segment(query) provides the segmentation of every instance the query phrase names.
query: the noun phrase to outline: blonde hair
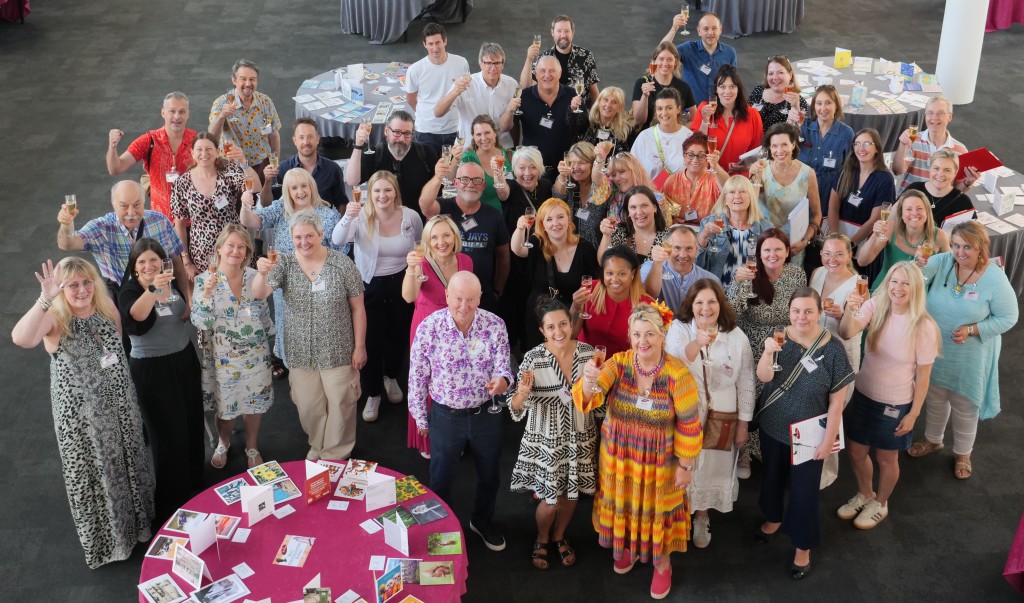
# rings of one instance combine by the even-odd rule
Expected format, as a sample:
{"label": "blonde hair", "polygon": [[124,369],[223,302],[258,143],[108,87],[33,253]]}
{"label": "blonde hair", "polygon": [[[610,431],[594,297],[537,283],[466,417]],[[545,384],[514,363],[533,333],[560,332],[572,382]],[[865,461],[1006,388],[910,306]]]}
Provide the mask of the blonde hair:
{"label": "blonde hair", "polygon": [[[621,152],[611,157],[608,164],[608,172],[623,170],[629,174],[633,182],[626,190],[628,190],[636,186],[646,186],[653,189],[654,186],[649,174],[637,157],[628,152]],[[620,193],[625,193],[625,190],[619,190],[616,185],[615,192]]]}
{"label": "blonde hair", "polygon": [[[63,281],[78,277],[91,281],[93,286],[93,295],[91,301],[92,308],[113,323],[117,325],[117,311],[103,280],[96,268],[85,259],[75,256],[70,256],[61,260],[55,270],[59,269]],[[62,337],[71,335],[70,325],[73,315],[62,290],[61,294],[55,297],[52,301],[51,313],[54,317]]]}
{"label": "blonde hair", "polygon": [[550,198],[541,204],[537,211],[535,232],[537,237],[541,240],[542,246],[542,250],[545,260],[549,260],[553,257],[557,249],[550,239],[543,225],[545,217],[553,211],[560,209],[566,213],[568,223],[567,244],[574,247],[579,241],[579,237],[576,231],[570,208],[563,200],[556,198]]}
{"label": "blonde hair", "polygon": [[620,141],[626,141],[634,125],[634,120],[631,111],[628,111],[625,105],[625,94],[621,88],[614,86],[609,86],[600,91],[588,115],[590,125],[596,127],[600,125],[600,105],[602,100],[610,96],[619,102],[620,109],[613,120],[610,130],[613,136]]}
{"label": "blonde hair", "polygon": [[902,216],[904,204],[907,199],[912,197],[918,199],[922,204],[924,208],[926,216],[922,242],[926,241],[930,243],[934,246],[936,242],[936,232],[934,216],[931,207],[931,203],[927,196],[923,192],[911,189],[906,191],[901,195],[896,204],[892,209],[897,219],[894,236],[902,236],[909,245],[907,237],[907,229]]}
{"label": "blonde hair", "polygon": [[755,188],[749,179],[743,176],[736,175],[731,177],[722,185],[720,194],[710,213],[713,215],[729,216],[729,212],[726,200],[728,193],[738,190],[746,190],[750,199],[750,203],[747,220],[752,224],[761,221],[763,218],[758,201],[758,194]]}
{"label": "blonde hair", "polygon": [[678,78],[682,79],[682,64],[681,57],[674,43],[662,41],[656,47],[651,57],[651,62],[655,62],[660,54],[666,51],[670,52],[675,60],[675,68],[673,71],[673,75]]}
{"label": "blonde hair", "polygon": [[367,202],[363,204],[362,211],[367,221],[367,230],[370,236],[373,237],[376,227],[376,207],[372,200],[372,190],[375,184],[381,180],[387,181],[393,187],[395,194],[395,198],[394,202],[397,208],[401,208],[403,204],[402,202],[401,193],[397,179],[392,172],[384,170],[379,170],[370,177],[367,184]]}
{"label": "blonde hair", "polygon": [[910,286],[908,321],[906,332],[904,336],[904,341],[914,341],[914,336],[922,324],[930,323],[935,329],[937,350],[941,350],[941,334],[936,323],[927,310],[923,274],[914,262],[902,261],[893,265],[886,274],[873,296],[876,306],[868,327],[865,348],[866,352],[875,352],[882,330],[892,313],[892,303],[888,293],[888,284],[897,270],[901,271],[905,274]]}
{"label": "blonde hair", "polygon": [[453,255],[462,252],[462,246],[461,237],[457,226],[453,220],[448,216],[444,214],[438,214],[429,219],[424,226],[421,241],[424,247],[424,254],[433,260],[436,261],[433,251],[429,243],[434,229],[441,225],[445,225],[452,231],[454,238],[454,246]]}
{"label": "blonde hair", "polygon": [[857,272],[854,265],[853,256],[853,247],[852,240],[847,235],[837,232],[835,233],[831,233],[825,236],[822,246],[822,254],[823,252],[824,244],[831,240],[835,240],[841,242],[847,251],[848,257],[846,265],[847,269],[855,273]]}
{"label": "blonde hair", "polygon": [[641,321],[646,322],[651,325],[663,336],[667,333],[668,327],[665,323],[659,311],[653,305],[646,303],[640,303],[634,307],[627,321],[628,329],[631,329],[634,323]]}
{"label": "blonde hair", "polygon": [[281,197],[284,209],[284,216],[286,221],[290,220],[292,214],[297,211],[289,189],[292,184],[303,182],[307,183],[310,189],[312,198],[310,207],[315,208],[319,206],[330,207],[329,203],[320,197],[316,182],[312,175],[304,169],[291,169],[285,175],[282,182],[282,188]]}
{"label": "blonde hair", "polygon": [[[219,250],[224,244],[229,236],[233,234],[237,235],[242,239],[246,249],[246,255],[242,263],[242,267],[248,266],[255,252],[254,245],[252,240],[246,228],[237,223],[229,223],[225,225],[215,241],[214,250],[218,257],[219,264]],[[312,210],[303,210],[295,215],[299,215]]]}

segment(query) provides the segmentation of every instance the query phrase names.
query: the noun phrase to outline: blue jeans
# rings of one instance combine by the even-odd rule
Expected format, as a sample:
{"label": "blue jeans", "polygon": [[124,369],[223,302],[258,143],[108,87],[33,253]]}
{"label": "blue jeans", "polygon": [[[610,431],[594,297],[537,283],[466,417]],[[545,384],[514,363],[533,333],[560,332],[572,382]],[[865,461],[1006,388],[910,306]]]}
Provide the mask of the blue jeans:
{"label": "blue jeans", "polygon": [[481,528],[490,524],[493,517],[500,479],[499,464],[502,441],[502,414],[491,414],[486,411],[487,402],[472,414],[462,413],[435,402],[431,407],[428,421],[430,442],[430,488],[446,502],[451,502],[450,496],[453,483],[457,477],[461,454],[468,444],[473,456],[477,474],[477,481],[472,521],[476,527]]}
{"label": "blue jeans", "polygon": [[428,133],[416,131],[413,138],[414,141],[422,144],[427,147],[432,149],[439,157],[442,145],[452,145],[457,135],[457,132],[445,134],[440,134]]}
{"label": "blue jeans", "polygon": [[[763,473],[759,506],[767,521],[774,523],[781,522],[781,531],[789,536],[794,546],[801,549],[811,549],[821,545],[820,490],[820,483],[823,461],[811,460],[795,466],[791,464],[790,446],[774,439],[761,430],[760,434]],[[790,486],[789,505],[784,504],[787,480]]]}

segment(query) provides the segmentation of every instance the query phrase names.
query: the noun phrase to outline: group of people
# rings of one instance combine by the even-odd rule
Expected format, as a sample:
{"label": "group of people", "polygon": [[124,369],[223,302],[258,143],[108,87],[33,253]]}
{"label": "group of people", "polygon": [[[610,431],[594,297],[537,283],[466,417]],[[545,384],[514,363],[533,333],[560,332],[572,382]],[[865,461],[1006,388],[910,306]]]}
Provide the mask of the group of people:
{"label": "group of people", "polygon": [[[979,174],[955,182],[961,145],[947,132],[953,105],[935,96],[926,109],[927,129],[914,141],[905,132],[891,170],[884,162],[879,134],[843,124],[841,99],[830,84],[803,98],[787,57],[770,57],[763,82],[747,93],[716,14],[702,15],[695,40],[673,44],[682,16],[652,52],[648,74],[635,82],[630,107],[621,87],[600,87],[594,54],[574,44],[575,25],[564,15],[551,22],[552,48],[530,44],[519,80],[503,74],[505,51],[494,42],[482,45],[475,75],[464,58],[448,53],[445,29],[431,22],[421,33],[427,55],[409,68],[405,88],[410,109],[389,114],[378,146],[361,127],[345,170],[318,154],[317,122],[300,118],[293,126],[294,157],[281,161],[280,120],[270,98],[258,91],[259,67],[243,59],[234,64],[231,89],[213,102],[206,132],[188,130],[189,99],[177,91],[163,99],[163,128],[142,134],[118,155],[122,131],[110,130],[106,167],[115,176],[142,160],[149,186],[122,181],[111,189],[112,212],[76,229],[77,203],[65,202],[58,216],[58,248],[92,253],[99,268],[75,256],[41,266],[41,296],[14,328],[14,343],[50,351],[54,416],[72,510],[90,568],[127,557],[133,545],[202,486],[204,410],[216,412],[218,441],[208,461],[217,469],[227,465],[236,418],[243,417],[246,463],[259,465],[259,420],[274,402],[274,379],[286,378],[313,460],[347,460],[355,447],[358,400],[364,421],[377,421],[383,402],[408,402],[407,444],[430,462],[430,488],[449,499],[464,450],[474,456],[478,482],[470,527],[492,551],[507,546],[495,520],[504,408],[526,425],[510,486],[536,500],[537,536],[529,560],[539,570],[577,562],[567,533],[580,495],[594,495],[593,525],[620,574],[652,561],[651,597],[664,598],[672,588],[670,553],[711,544],[710,511],[731,512],[754,456],[762,462],[760,542],[785,532],[793,542],[792,578],[811,573],[810,551],[821,544],[819,489],[834,481],[839,466],[833,449],[842,420],[857,492],[836,514],[867,530],[885,519],[899,474],[899,450],[917,458],[940,450],[951,413],[955,477],[967,480],[978,422],[999,413],[998,365],[1001,335],[1017,322],[1016,298],[1005,275],[991,259],[986,229],[972,220],[941,230],[944,218],[974,209],[963,191]],[[816,419],[824,435],[808,462],[792,465],[791,428]],[[789,216],[806,199],[807,228],[792,233]],[[913,428],[924,412],[924,439],[913,441]]]}

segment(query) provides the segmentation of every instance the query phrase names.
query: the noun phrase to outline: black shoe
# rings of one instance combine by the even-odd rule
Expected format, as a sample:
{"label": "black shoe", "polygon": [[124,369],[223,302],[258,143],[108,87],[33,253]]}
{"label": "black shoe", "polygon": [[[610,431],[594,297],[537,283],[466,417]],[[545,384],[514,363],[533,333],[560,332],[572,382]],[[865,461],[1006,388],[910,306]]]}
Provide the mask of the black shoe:
{"label": "black shoe", "polygon": [[492,523],[479,529],[471,520],[470,527],[471,531],[480,536],[487,548],[493,551],[501,551],[505,549],[506,545],[505,539],[497,530]]}
{"label": "black shoe", "polygon": [[791,564],[790,572],[791,570],[791,576],[793,580],[800,580],[804,578],[810,574],[812,569],[812,565],[809,561],[805,566],[800,566],[795,564]]}
{"label": "black shoe", "polygon": [[769,542],[778,534],[779,530],[775,530],[777,532],[769,533],[764,532],[760,525],[758,526],[754,534],[754,539],[758,542],[766,544]]}

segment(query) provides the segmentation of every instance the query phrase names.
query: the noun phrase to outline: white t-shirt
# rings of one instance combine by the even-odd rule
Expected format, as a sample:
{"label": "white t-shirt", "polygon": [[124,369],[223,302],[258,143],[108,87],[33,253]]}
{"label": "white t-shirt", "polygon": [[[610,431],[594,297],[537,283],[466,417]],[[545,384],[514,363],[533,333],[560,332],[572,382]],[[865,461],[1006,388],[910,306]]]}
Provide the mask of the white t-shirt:
{"label": "white t-shirt", "polygon": [[451,111],[446,115],[439,118],[434,116],[434,106],[452,87],[455,79],[469,71],[469,64],[465,58],[449,53],[445,62],[439,65],[432,64],[427,56],[410,66],[407,72],[405,92],[417,94],[416,120],[415,129],[419,132],[435,134],[447,134],[456,132],[459,127],[459,118],[457,113]]}
{"label": "white t-shirt", "polygon": [[[458,97],[453,105],[453,110],[457,110],[459,119],[459,133],[468,141],[472,139],[472,133],[471,128],[472,122],[478,115],[487,114],[499,125],[502,114],[507,108],[518,86],[518,82],[512,77],[502,74],[493,89],[484,82],[482,72],[473,74],[470,87]],[[498,144],[504,148],[509,149],[515,147],[510,132],[499,133]]]}
{"label": "white t-shirt", "polygon": [[[685,127],[681,127],[679,131],[669,134],[661,131],[659,126],[653,126],[642,131],[637,137],[631,150],[631,154],[639,160],[653,180],[666,165],[671,174],[683,169],[685,165],[682,147],[684,141],[692,135],[692,131]],[[660,140],[664,158],[664,166],[655,137],[656,128]]]}

